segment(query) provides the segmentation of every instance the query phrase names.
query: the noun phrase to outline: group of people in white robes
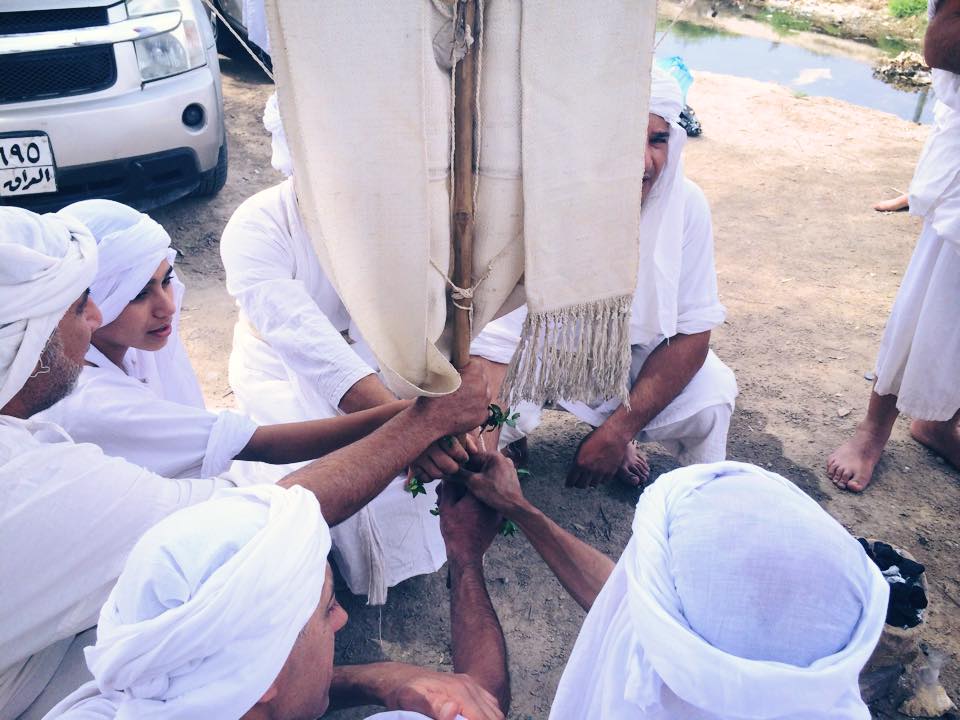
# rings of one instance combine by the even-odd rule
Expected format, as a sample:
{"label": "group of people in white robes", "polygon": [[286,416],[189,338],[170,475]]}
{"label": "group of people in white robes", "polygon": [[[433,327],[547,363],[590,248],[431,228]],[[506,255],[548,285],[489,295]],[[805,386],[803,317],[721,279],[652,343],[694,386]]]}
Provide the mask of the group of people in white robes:
{"label": "group of people in white robes", "polygon": [[[502,719],[510,704],[505,642],[483,582],[482,557],[504,517],[515,522],[588,615],[553,703],[553,718],[869,718],[856,681],[883,628],[888,586],[854,538],[787,480],[749,465],[722,462],[737,389],[733,374],[709,348],[710,331],[725,320],[717,289],[709,208],[701,191],[683,175],[680,90],[671,78],[655,70],[641,222],[641,269],[632,309],[632,405],[561,403],[595,428],[578,450],[568,483],[584,487],[615,478],[643,485],[649,470],[634,442],[658,441],[688,467],[659,477],[640,497],[630,543],[617,564],[556,526],[524,499],[514,466],[505,456],[444,440],[482,425],[518,341],[524,308],[491,323],[475,340],[461,390],[444,398],[399,401],[378,378],[377,363],[323,270],[301,220],[293,178],[241,204],[224,232],[221,249],[229,291],[239,306],[229,377],[240,411],[209,412],[177,332],[183,294],[168,233],[147,216],[107,200],[79,203],[49,217],[0,207],[0,545],[11,550],[0,555],[0,718],[58,718],[310,718],[337,704],[375,700],[397,711],[391,717]],[[334,596],[328,552],[351,591],[382,604],[391,585],[449,564],[455,676],[407,667],[333,668],[333,635],[347,621]],[[442,493],[412,498],[404,489],[407,467],[449,467]],[[519,405],[518,432],[500,437],[501,447],[536,429],[540,407]],[[274,132],[274,163],[290,167],[275,105],[264,118]]]}

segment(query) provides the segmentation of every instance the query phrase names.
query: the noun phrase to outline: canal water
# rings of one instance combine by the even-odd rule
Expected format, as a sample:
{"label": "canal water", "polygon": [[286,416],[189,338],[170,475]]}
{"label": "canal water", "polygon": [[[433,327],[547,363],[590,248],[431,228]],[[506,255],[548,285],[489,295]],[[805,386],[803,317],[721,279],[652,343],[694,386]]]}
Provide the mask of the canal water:
{"label": "canal water", "polygon": [[[814,96],[826,96],[892,113],[910,121],[928,123],[932,121],[934,99],[932,90],[915,93],[901,90],[873,77],[869,61],[799,46],[790,42],[790,30],[786,31],[783,38],[772,39],[739,34],[723,29],[680,20],[659,44],[656,53],[659,58],[680,55],[690,69],[751,78],[781,84],[799,93]],[[659,25],[658,40],[670,22],[663,21]]]}

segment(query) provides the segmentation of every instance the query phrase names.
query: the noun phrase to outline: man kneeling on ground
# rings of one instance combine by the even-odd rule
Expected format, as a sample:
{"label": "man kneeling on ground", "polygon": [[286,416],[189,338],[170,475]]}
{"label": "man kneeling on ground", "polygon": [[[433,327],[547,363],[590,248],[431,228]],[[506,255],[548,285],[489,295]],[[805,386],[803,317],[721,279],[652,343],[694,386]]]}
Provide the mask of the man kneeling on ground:
{"label": "man kneeling on ground", "polygon": [[454,668],[460,675],[434,672],[395,662],[334,668],[334,636],[348,621],[334,595],[332,573],[327,558],[332,541],[315,496],[301,488],[259,487],[221,491],[214,499],[171,515],[146,533],[136,546],[101,612],[97,643],[85,653],[94,678],[50,712],[46,719],[87,720],[114,718],[190,718],[312,720],[333,707],[375,704],[412,712],[375,714],[378,720],[423,718],[417,711],[438,719],[500,720],[510,700],[503,636],[484,586],[481,557],[497,532],[498,517],[469,496],[456,500],[452,491],[440,499],[450,563]]}
{"label": "man kneeling on ground", "polygon": [[[631,307],[630,338],[632,349],[630,408],[613,399],[595,407],[579,402],[560,402],[563,407],[596,428],[580,444],[566,482],[577,487],[594,486],[616,477],[633,486],[645,483],[650,468],[634,442],[658,442],[685,464],[725,460],[727,435],[737,390],[734,374],[709,348],[711,330],[722,323],[726,314],[718,295],[709,204],[700,189],[683,174],[681,155],[687,136],[678,123],[682,105],[680,87],[670,75],[655,67],[652,82],[640,224],[640,260],[638,284]],[[471,352],[485,363],[492,378],[502,378],[518,344],[527,310],[523,307],[487,325],[473,343]],[[540,408],[528,402],[513,409],[521,414],[517,426],[527,433],[539,422]],[[521,436],[512,428],[505,429],[500,444],[517,441]],[[425,467],[424,474],[435,477],[430,467]]]}
{"label": "man kneeling on ground", "polygon": [[550,715],[551,720],[732,720],[745,717],[769,720],[869,720],[870,713],[860,697],[858,676],[877,643],[885,621],[889,591],[886,581],[855,539],[810,498],[786,479],[751,465],[729,462],[683,468],[664,475],[644,491],[637,505],[632,536],[617,564],[557,526],[523,497],[513,464],[505,456],[492,452],[470,462],[480,470],[458,476],[477,497],[516,523],[572,596],[588,613],[561,679]]}

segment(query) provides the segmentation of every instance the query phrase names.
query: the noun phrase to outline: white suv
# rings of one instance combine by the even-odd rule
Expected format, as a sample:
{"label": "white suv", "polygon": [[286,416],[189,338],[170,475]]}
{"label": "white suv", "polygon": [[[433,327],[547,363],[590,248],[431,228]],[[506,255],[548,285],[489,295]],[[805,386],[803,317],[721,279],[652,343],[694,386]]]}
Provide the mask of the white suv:
{"label": "white suv", "polygon": [[191,193],[209,196],[219,191],[226,181],[227,153],[221,85],[214,33],[200,0],[1,0],[0,5],[0,204],[13,204],[39,211],[53,210],[83,198],[109,198],[146,210]]}

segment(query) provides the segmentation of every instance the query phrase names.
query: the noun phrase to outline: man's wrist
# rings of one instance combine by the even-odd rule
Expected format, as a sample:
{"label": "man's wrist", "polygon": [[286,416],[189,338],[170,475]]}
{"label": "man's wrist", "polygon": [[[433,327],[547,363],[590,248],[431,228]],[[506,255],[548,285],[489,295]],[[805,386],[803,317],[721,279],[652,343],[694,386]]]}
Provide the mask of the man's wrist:
{"label": "man's wrist", "polygon": [[448,547],[448,564],[451,575],[457,575],[474,572],[478,572],[482,574],[483,568],[483,554],[477,552],[472,550],[464,550],[452,549]]}
{"label": "man's wrist", "polygon": [[642,424],[639,428],[640,421],[636,415],[621,407],[610,416],[596,431],[607,434],[611,438],[626,445],[642,430]]}
{"label": "man's wrist", "polygon": [[504,515],[512,521],[522,530],[543,517],[543,513],[536,507],[524,499],[524,502],[520,503],[510,512]]}

